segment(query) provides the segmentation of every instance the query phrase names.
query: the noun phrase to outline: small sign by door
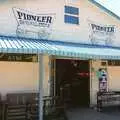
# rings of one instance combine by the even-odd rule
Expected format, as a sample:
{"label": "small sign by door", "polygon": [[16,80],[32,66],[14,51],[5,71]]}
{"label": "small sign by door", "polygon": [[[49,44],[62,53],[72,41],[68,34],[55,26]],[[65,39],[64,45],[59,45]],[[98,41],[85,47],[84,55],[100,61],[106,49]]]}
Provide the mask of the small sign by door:
{"label": "small sign by door", "polygon": [[107,90],[107,72],[105,68],[100,68],[99,71],[98,80],[99,78],[99,91],[102,92],[106,92]]}

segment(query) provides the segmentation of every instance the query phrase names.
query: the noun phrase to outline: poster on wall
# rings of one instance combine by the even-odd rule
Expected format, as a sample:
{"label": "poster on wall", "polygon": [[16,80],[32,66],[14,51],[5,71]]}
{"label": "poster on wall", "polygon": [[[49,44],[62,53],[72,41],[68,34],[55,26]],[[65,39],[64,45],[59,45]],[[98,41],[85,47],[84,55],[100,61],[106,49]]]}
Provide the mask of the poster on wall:
{"label": "poster on wall", "polygon": [[48,39],[50,34],[51,34],[52,29],[52,25],[55,18],[55,14],[36,14],[32,12],[22,9],[18,8],[13,8],[13,12],[18,25],[17,26],[16,31],[16,35],[19,37],[34,37],[40,39]]}
{"label": "poster on wall", "polygon": [[108,46],[112,46],[114,42],[116,29],[115,26],[116,25],[110,25],[98,24],[93,22],[89,22],[89,26],[90,30],[89,37],[90,41],[92,44],[96,44]]}
{"label": "poster on wall", "polygon": [[98,74],[99,84],[99,91],[102,92],[106,92],[107,90],[107,72],[105,68],[101,68],[98,70],[99,76]]}

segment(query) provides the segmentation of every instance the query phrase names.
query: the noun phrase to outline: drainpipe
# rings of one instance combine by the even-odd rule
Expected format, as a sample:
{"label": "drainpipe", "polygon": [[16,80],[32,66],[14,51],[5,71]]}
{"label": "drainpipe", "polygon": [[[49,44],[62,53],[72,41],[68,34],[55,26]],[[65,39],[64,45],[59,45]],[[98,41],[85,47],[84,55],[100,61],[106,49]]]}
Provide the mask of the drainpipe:
{"label": "drainpipe", "polygon": [[39,70],[39,120],[43,120],[43,83],[45,71],[44,70],[44,59],[42,54],[38,54]]}

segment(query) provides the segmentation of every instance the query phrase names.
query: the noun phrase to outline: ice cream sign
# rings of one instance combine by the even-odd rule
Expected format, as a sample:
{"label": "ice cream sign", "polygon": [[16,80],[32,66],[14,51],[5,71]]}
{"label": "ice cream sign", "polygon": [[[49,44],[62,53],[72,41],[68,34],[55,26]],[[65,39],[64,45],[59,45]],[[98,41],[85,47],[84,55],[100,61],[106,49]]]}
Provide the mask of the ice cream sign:
{"label": "ice cream sign", "polygon": [[18,24],[17,27],[17,28],[16,32],[17,36],[28,37],[32,37],[32,36],[34,37],[41,38],[45,39],[43,38],[48,38],[50,33],[51,33],[51,30],[53,22],[55,18],[55,14],[37,14],[21,9],[17,8],[13,8],[13,11]]}

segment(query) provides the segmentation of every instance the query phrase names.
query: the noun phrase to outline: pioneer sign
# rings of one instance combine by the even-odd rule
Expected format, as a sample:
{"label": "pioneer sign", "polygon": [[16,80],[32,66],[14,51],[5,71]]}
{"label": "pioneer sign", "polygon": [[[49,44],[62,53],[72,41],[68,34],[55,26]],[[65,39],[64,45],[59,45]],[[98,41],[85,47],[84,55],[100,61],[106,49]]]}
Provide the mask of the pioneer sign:
{"label": "pioneer sign", "polygon": [[92,44],[99,44],[108,45],[112,45],[114,41],[113,38],[115,38],[114,34],[115,32],[115,26],[111,25],[100,25],[92,23],[90,23],[90,33],[89,37]]}
{"label": "pioneer sign", "polygon": [[112,26],[100,26],[95,24],[91,24],[92,30],[94,31],[98,31],[101,32],[99,31],[104,32],[110,33],[115,32],[115,28]]}
{"label": "pioneer sign", "polygon": [[51,30],[51,26],[53,22],[55,17],[54,16],[56,15],[52,14],[37,14],[21,9],[17,8],[13,8],[13,11],[16,19],[18,23],[17,29],[16,32],[17,36],[27,37],[30,36],[34,36],[38,38],[48,38],[50,34]]}

